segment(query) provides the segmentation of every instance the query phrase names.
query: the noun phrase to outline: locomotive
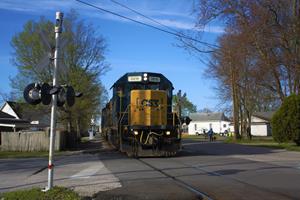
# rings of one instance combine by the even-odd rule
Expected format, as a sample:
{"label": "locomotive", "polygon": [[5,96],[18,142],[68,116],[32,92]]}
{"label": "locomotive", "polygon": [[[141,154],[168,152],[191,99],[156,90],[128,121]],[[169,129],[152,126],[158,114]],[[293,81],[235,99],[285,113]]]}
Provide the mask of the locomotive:
{"label": "locomotive", "polygon": [[139,72],[127,73],[117,80],[112,86],[113,94],[110,100],[102,111],[101,123],[102,133],[107,140],[120,151],[127,153],[128,156],[138,157],[159,156],[174,156],[181,148],[181,141],[180,120],[176,113],[172,111],[172,99],[173,85],[165,76],[159,73]]}

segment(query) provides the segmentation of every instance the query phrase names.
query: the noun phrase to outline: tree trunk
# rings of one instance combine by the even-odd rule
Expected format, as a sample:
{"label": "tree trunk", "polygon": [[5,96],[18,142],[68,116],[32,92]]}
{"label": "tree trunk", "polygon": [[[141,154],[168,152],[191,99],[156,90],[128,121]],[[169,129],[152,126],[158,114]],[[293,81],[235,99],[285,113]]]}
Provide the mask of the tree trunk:
{"label": "tree trunk", "polygon": [[78,117],[77,119],[76,122],[77,120],[76,127],[76,133],[77,139],[78,141],[81,137],[80,128],[80,120]]}
{"label": "tree trunk", "polygon": [[240,139],[239,126],[239,106],[237,93],[237,89],[235,73],[233,69],[232,64],[230,63],[231,81],[232,94],[233,108],[233,115],[234,131],[235,139]]}
{"label": "tree trunk", "polygon": [[246,121],[248,121],[247,126],[246,133],[247,131],[247,138],[250,140],[252,140],[251,127],[251,121],[252,123],[251,116],[252,115],[247,109],[247,116],[248,120]]}

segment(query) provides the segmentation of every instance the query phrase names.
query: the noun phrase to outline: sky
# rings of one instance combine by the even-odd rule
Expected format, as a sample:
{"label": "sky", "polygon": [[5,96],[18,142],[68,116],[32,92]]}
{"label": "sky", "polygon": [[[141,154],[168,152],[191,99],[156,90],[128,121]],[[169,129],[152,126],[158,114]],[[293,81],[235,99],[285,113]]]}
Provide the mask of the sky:
{"label": "sky", "polygon": [[[218,106],[219,104],[214,87],[216,86],[214,81],[207,78],[208,77],[205,73],[206,65],[201,62],[198,58],[178,46],[180,42],[175,36],[147,27],[126,20],[110,14],[102,12],[94,8],[82,4],[73,0],[0,0],[0,26],[2,29],[0,36],[0,65],[1,69],[0,78],[0,92],[8,94],[11,89],[9,78],[16,76],[17,70],[10,61],[13,53],[13,49],[10,44],[12,37],[16,34],[22,31],[24,24],[29,20],[38,20],[40,16],[44,16],[51,21],[55,22],[55,12],[60,11],[66,13],[73,9],[79,13],[79,17],[88,23],[92,24],[99,34],[105,38],[108,47],[105,53],[106,61],[110,66],[110,70],[101,78],[104,85],[108,91],[110,96],[112,92],[109,89],[117,79],[127,72],[155,72],[164,74],[173,84],[175,93],[180,89],[187,94],[188,99],[197,106],[198,109],[208,108],[212,110],[219,110]],[[195,25],[197,15],[194,11],[196,0],[115,0],[150,17],[178,31],[195,33],[198,29]],[[150,24],[152,23],[134,13],[121,7],[109,0],[84,0],[90,3],[125,16]],[[203,30],[202,36],[202,40],[206,42],[214,43],[223,32],[222,26],[214,25],[210,25]]]}

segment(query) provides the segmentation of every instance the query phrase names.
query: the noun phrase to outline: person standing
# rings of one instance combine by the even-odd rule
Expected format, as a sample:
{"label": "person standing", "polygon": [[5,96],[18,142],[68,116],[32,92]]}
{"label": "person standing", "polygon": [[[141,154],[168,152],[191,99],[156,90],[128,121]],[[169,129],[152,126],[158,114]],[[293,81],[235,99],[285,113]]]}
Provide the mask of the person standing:
{"label": "person standing", "polygon": [[210,142],[213,141],[213,129],[211,127],[210,130],[208,132],[209,140]]}

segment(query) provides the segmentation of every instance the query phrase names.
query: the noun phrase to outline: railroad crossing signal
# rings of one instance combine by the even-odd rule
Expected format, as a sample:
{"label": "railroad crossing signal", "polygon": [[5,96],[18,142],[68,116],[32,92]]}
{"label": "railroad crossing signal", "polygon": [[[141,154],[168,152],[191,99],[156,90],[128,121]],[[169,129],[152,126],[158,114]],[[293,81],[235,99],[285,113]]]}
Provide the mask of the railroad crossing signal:
{"label": "railroad crossing signal", "polygon": [[51,103],[52,95],[56,95],[57,93],[57,101],[56,105],[61,108],[66,102],[69,107],[70,107],[74,105],[75,101],[75,97],[81,97],[83,93],[75,93],[75,92],[72,86],[59,86],[57,87],[51,86],[47,83],[41,83],[43,84],[36,83],[32,83],[28,85],[27,85],[25,89],[24,90],[23,95],[26,102],[32,105],[36,105],[40,103],[44,105],[48,105]]}
{"label": "railroad crossing signal", "polygon": [[56,12],[56,16],[55,31],[55,47],[51,46],[43,36],[45,36],[41,33],[42,41],[46,47],[50,50],[50,54],[46,55],[37,66],[39,73],[43,71],[48,64],[53,64],[53,79],[52,86],[46,83],[41,84],[37,83],[32,83],[27,86],[23,92],[24,98],[28,103],[32,105],[36,105],[42,102],[45,105],[49,105],[52,101],[51,110],[50,135],[49,150],[48,173],[48,186],[42,191],[49,191],[53,186],[53,178],[54,172],[53,157],[56,127],[56,114],[57,106],[63,106],[66,101],[69,106],[73,106],[75,102],[75,97],[81,97],[83,93],[75,93],[73,87],[69,86],[63,86],[58,84],[58,70],[66,67],[61,65],[59,55],[59,51],[62,46],[60,43],[60,36],[62,31],[63,13],[59,12]]}

